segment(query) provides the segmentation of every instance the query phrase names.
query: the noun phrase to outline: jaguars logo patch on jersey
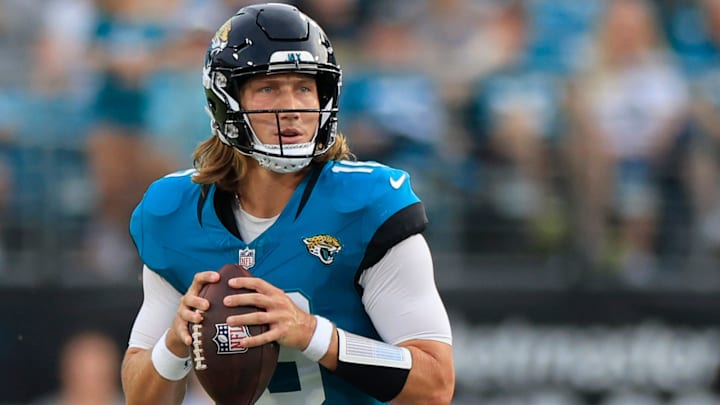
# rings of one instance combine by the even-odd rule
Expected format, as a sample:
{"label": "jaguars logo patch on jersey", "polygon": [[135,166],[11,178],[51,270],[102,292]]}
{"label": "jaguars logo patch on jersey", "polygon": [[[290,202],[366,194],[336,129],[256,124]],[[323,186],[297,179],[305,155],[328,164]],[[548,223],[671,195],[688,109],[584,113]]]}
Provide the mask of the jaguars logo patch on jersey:
{"label": "jaguars logo patch on jersey", "polygon": [[338,239],[328,234],[322,234],[302,239],[309,253],[319,258],[322,263],[327,265],[333,263],[335,255],[341,251],[342,246]]}

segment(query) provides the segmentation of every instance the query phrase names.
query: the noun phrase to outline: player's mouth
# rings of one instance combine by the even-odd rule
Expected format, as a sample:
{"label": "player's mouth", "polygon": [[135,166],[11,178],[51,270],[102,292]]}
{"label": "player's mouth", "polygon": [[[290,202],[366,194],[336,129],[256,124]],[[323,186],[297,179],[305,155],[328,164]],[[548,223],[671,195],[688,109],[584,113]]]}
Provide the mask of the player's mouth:
{"label": "player's mouth", "polygon": [[284,143],[293,143],[301,140],[303,135],[301,131],[293,128],[288,128],[282,130],[279,135]]}

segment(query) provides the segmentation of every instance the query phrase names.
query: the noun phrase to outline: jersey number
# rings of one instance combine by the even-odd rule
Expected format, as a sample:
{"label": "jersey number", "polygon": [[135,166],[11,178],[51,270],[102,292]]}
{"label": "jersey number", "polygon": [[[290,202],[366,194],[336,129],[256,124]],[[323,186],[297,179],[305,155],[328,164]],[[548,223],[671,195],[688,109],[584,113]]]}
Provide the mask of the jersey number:
{"label": "jersey number", "polygon": [[332,171],[338,173],[338,172],[351,173],[372,173],[375,168],[382,167],[387,167],[381,163],[373,162],[360,162],[356,161],[340,160],[334,167],[333,165]]}
{"label": "jersey number", "polygon": [[[257,403],[258,405],[284,403],[320,404],[324,402],[325,398],[320,369],[320,365],[307,358],[298,350],[282,347],[280,348],[278,365],[267,390]],[[310,312],[309,300],[299,292],[289,292],[287,294],[297,306],[306,312]],[[271,399],[269,393],[273,395]]]}

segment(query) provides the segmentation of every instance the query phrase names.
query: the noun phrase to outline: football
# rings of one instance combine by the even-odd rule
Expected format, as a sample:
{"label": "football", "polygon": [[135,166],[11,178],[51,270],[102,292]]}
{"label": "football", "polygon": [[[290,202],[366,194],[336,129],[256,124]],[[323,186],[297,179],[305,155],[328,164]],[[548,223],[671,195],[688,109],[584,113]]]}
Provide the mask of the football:
{"label": "football", "polygon": [[235,289],[228,286],[228,280],[237,277],[254,277],[247,269],[237,264],[228,264],[219,269],[220,282],[205,285],[199,295],[209,300],[210,309],[203,313],[204,318],[202,323],[189,323],[190,333],[193,339],[192,354],[194,370],[199,381],[210,397],[219,405],[247,405],[254,404],[268,386],[278,361],[279,347],[275,342],[247,349],[239,346],[239,340],[247,336],[255,336],[268,330],[269,325],[253,325],[238,327],[226,325],[227,316],[254,312],[263,310],[256,307],[227,307],[222,302],[223,298],[228,295],[248,293],[253,291],[245,289]]}

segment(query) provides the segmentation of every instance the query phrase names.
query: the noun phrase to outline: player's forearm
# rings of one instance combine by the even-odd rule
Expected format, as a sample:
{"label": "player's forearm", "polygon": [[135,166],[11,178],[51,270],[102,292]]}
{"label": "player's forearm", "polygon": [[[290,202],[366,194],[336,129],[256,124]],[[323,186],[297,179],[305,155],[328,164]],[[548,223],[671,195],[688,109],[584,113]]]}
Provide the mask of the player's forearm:
{"label": "player's forearm", "polygon": [[413,364],[407,380],[401,392],[391,403],[395,405],[422,404],[450,404],[453,396],[455,383],[454,368],[452,364],[447,364],[448,359],[452,359],[452,346],[443,343],[417,340],[404,343],[400,345],[407,348],[412,352]]}
{"label": "player's forearm", "polygon": [[[392,403],[398,405],[411,405],[415,404],[432,405],[445,405],[450,404],[454,391],[455,379],[452,361],[452,348],[449,344],[425,340],[416,340],[406,342],[401,345],[409,350],[412,356],[412,366],[403,385],[398,385],[399,393],[392,399]],[[333,332],[328,350],[319,363],[332,372],[336,373],[339,363],[340,344],[336,327]],[[363,373],[368,373],[367,369],[350,376],[344,371],[344,378],[356,385],[360,380],[364,380],[361,385],[367,384],[368,378],[362,376]],[[391,376],[395,374],[386,374],[388,367],[378,368],[376,375],[377,385],[386,385],[390,383],[390,379],[381,380],[377,378],[380,375]],[[367,392],[376,397],[377,392]]]}
{"label": "player's forearm", "polygon": [[181,404],[185,394],[186,384],[185,379],[178,381],[171,381],[163,378],[155,370],[151,360],[151,350],[144,350],[130,347],[126,353],[122,368],[122,384],[126,399],[126,405],[177,405]]}

